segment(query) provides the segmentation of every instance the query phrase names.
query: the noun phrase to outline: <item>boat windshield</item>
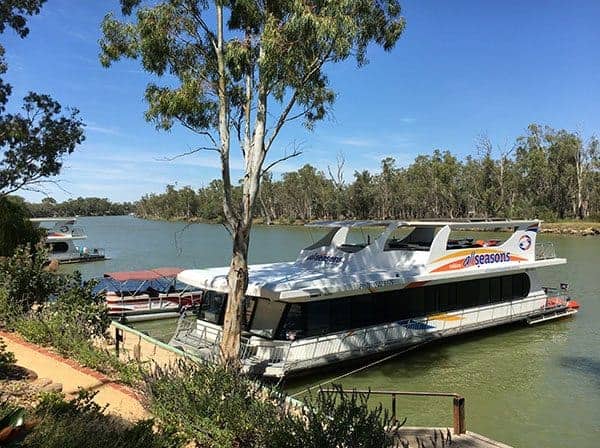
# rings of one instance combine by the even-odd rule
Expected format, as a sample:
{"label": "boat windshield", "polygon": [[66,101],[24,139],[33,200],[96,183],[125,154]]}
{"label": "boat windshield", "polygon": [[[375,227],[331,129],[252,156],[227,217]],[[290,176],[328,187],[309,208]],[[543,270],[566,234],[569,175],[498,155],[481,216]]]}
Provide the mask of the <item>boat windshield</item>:
{"label": "boat windshield", "polygon": [[197,312],[198,318],[214,324],[222,324],[225,309],[226,299],[226,294],[208,290],[203,295],[203,300]]}
{"label": "boat windshield", "polygon": [[270,300],[262,298],[254,298],[255,304],[252,319],[248,328],[249,332],[258,336],[273,338],[278,328],[285,307],[285,303]]}
{"label": "boat windshield", "polygon": [[[372,225],[356,226],[342,226],[333,228],[320,239],[309,246],[304,248],[304,250],[312,250],[332,245],[336,246],[341,251],[349,253],[355,253],[365,248],[378,238],[385,230],[387,225],[379,223],[373,223]],[[309,233],[315,229],[309,228]]]}
{"label": "boat windshield", "polygon": [[407,251],[426,251],[430,250],[432,242],[438,229],[429,227],[400,226],[391,233],[384,246],[384,251],[392,251],[396,250]]}

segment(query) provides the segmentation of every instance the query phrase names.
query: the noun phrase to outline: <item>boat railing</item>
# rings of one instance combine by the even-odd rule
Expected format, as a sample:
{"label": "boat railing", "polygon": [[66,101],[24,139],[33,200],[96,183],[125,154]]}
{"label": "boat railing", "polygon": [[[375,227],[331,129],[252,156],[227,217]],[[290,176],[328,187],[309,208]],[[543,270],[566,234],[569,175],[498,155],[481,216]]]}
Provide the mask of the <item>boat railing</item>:
{"label": "boat railing", "polygon": [[360,390],[354,389],[322,389],[318,392],[321,394],[328,393],[332,394],[341,393],[353,393],[366,394],[369,396],[381,395],[391,397],[391,415],[393,420],[397,422],[396,405],[397,397],[402,396],[431,397],[449,397],[453,399],[453,433],[457,435],[466,433],[465,402],[465,398],[457,393],[434,392],[425,392],[419,391],[415,392],[403,391]]}
{"label": "boat railing", "polygon": [[84,227],[75,226],[73,227],[71,227],[70,232],[71,236],[76,237],[86,237],[86,234],[84,229],[82,228]]}
{"label": "boat railing", "polygon": [[554,245],[552,242],[543,242],[536,244],[535,250],[535,259],[540,260],[551,259],[556,258],[556,253]]}
{"label": "boat railing", "polygon": [[274,364],[285,363],[288,357],[291,346],[289,341],[264,340],[255,338],[251,338],[242,343],[240,355],[240,358],[251,362],[256,361],[263,362],[267,364]]}

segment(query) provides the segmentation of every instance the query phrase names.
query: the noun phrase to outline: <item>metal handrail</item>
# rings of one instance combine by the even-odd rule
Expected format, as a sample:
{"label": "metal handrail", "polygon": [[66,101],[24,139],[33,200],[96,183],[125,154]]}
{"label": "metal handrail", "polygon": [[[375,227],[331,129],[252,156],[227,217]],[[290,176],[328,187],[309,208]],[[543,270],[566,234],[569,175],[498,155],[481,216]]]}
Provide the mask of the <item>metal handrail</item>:
{"label": "metal handrail", "polygon": [[535,259],[540,260],[551,259],[556,258],[556,251],[553,242],[544,242],[536,244],[535,249]]}
{"label": "metal handrail", "polygon": [[435,392],[427,392],[419,391],[415,392],[407,391],[364,390],[358,389],[321,389],[318,393],[359,393],[373,395],[382,395],[391,396],[392,414],[392,418],[397,422],[396,413],[396,396],[403,396],[438,397],[449,397],[453,398],[453,428],[454,434],[462,434],[466,433],[465,406],[465,398],[459,394],[455,393]]}

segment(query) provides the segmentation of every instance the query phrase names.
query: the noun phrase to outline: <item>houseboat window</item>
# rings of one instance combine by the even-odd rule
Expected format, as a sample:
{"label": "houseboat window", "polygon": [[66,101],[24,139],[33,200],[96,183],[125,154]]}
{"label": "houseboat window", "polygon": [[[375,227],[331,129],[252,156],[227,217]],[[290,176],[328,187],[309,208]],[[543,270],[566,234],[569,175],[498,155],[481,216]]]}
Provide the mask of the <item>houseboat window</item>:
{"label": "houseboat window", "polygon": [[338,299],[334,300],[331,306],[331,331],[342,331],[348,328],[352,328],[352,312],[351,307],[349,301],[353,299],[344,298],[346,299]]}
{"label": "houseboat window", "polygon": [[272,339],[276,332],[286,304],[282,302],[274,301],[262,298],[257,298],[254,313],[249,331],[254,334]]}
{"label": "houseboat window", "polygon": [[306,304],[307,325],[306,330],[306,334],[309,336],[314,336],[327,333],[331,331],[330,318],[330,310],[331,302],[338,302],[336,301],[324,300],[326,301],[319,301]]}
{"label": "houseboat window", "polygon": [[65,242],[53,242],[51,246],[51,249],[52,253],[64,253],[68,251],[69,247],[67,243]]}
{"label": "houseboat window", "polygon": [[293,340],[301,338],[305,336],[304,313],[303,314],[304,304],[288,304],[284,319],[276,339],[289,340]]}
{"label": "houseboat window", "polygon": [[246,296],[242,303],[242,309],[243,327],[246,331],[250,328],[250,324],[253,314],[254,310],[256,307],[257,298]]}
{"label": "houseboat window", "polygon": [[511,276],[504,276],[506,277],[502,277],[502,299],[505,300],[511,300],[513,299],[513,295],[512,280]]}
{"label": "houseboat window", "polygon": [[526,273],[500,277],[480,279],[394,291],[298,304],[290,304],[283,324],[277,336],[280,339],[296,339],[342,331],[373,325],[377,325],[435,314],[441,312],[449,312],[479,306],[524,298],[529,294],[530,282]]}
{"label": "houseboat window", "polygon": [[202,302],[198,311],[198,318],[214,324],[222,324],[226,301],[226,294],[224,294],[209,290],[204,293]]}
{"label": "houseboat window", "polygon": [[502,282],[501,278],[491,278],[489,279],[490,285],[490,299],[491,303],[493,303],[498,302],[502,300]]}

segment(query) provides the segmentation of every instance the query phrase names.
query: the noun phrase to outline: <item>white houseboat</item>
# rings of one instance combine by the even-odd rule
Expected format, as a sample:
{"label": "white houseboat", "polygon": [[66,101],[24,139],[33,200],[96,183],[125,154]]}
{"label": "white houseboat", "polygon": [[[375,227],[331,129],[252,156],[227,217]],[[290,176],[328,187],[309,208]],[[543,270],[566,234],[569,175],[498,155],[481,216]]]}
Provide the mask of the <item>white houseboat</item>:
{"label": "white houseboat", "polygon": [[[320,222],[310,225],[330,228],[320,240],[301,251],[296,261],[250,266],[241,357],[245,369],[250,372],[273,377],[280,377],[340,362],[383,353],[439,338],[518,321],[533,323],[576,314],[578,305],[567,298],[555,297],[538,280],[535,269],[565,264],[566,260],[555,256],[553,245],[546,243],[535,246],[540,220],[512,221],[417,222],[373,221]],[[182,282],[204,290],[202,303],[191,318],[182,316],[171,344],[200,357],[207,358],[218,356],[227,292],[227,267],[182,271],[177,277]],[[454,233],[475,230],[495,231],[502,228],[513,231],[505,241],[454,237]],[[367,234],[363,243],[352,242],[359,233]]]}
{"label": "white houseboat", "polygon": [[83,245],[84,241],[87,237],[85,230],[81,227],[76,225],[76,218],[33,218],[30,220],[46,230],[45,243],[49,251],[49,259],[56,259],[60,264],[71,263],[76,263],[94,261],[98,261],[106,259],[104,249],[100,248],[90,248]]}

